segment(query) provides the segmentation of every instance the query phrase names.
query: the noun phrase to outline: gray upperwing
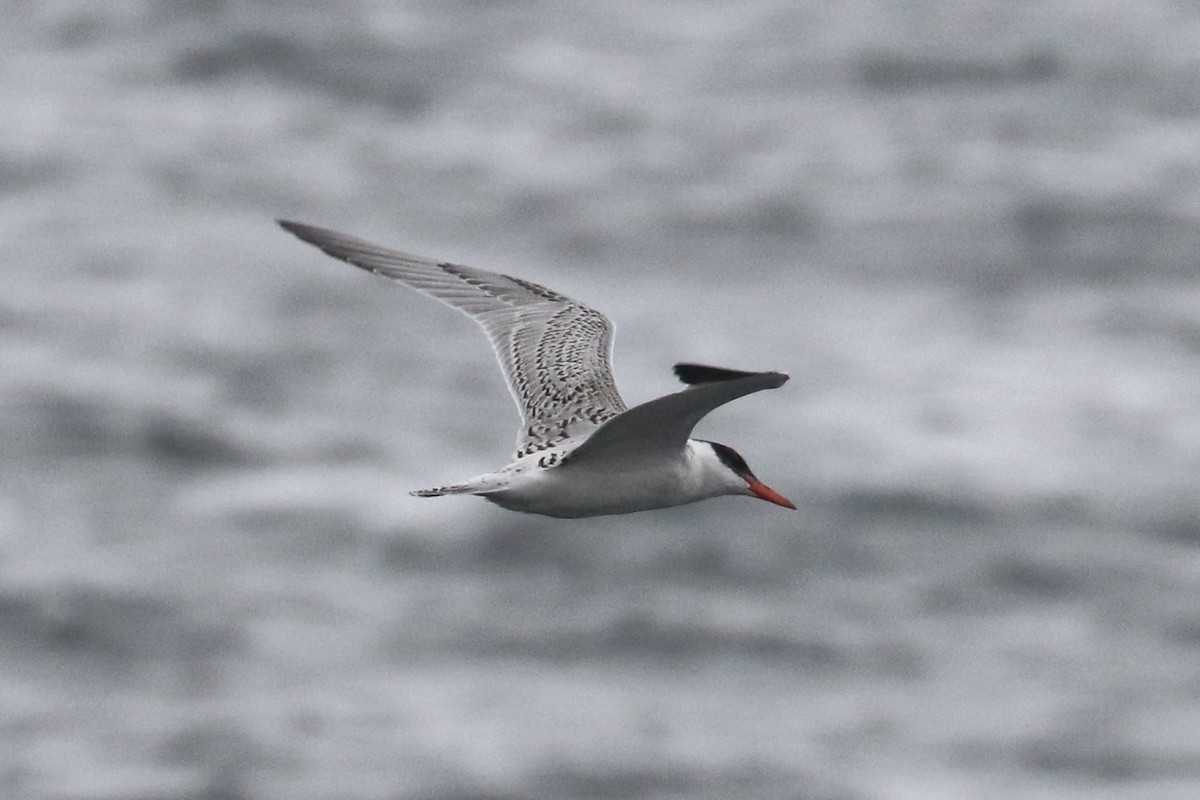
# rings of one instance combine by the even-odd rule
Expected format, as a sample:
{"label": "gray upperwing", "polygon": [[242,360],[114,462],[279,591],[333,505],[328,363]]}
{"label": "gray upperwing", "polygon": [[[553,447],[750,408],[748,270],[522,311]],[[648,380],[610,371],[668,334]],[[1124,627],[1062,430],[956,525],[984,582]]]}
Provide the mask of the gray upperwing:
{"label": "gray upperwing", "polygon": [[679,392],[663,396],[631,408],[604,423],[581,445],[567,456],[565,464],[587,459],[668,457],[683,448],[693,429],[702,418],[718,407],[745,395],[782,386],[789,379],[786,374],[774,372],[748,373],[743,377],[694,384]]}

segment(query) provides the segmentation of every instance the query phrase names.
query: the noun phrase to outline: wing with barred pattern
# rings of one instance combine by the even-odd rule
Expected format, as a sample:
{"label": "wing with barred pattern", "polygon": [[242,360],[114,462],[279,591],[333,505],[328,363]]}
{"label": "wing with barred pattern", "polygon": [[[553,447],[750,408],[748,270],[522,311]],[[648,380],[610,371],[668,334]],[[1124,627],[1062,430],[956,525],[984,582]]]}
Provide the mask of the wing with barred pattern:
{"label": "wing with barred pattern", "polygon": [[336,231],[280,220],[279,226],[335,258],[405,284],[456,309],[475,320],[487,332],[523,421],[517,440],[517,458],[534,454],[565,440],[586,435],[626,409],[613,380],[611,368],[612,323],[601,313],[544,287],[517,278],[388,249]]}

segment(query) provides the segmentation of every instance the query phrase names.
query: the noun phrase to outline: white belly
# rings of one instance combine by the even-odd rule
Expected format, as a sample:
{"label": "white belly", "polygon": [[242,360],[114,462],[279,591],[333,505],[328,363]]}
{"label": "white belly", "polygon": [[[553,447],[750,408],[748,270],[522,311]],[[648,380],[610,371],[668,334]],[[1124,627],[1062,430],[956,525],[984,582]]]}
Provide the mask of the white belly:
{"label": "white belly", "polygon": [[658,463],[652,466],[618,472],[604,471],[573,465],[545,470],[523,476],[508,489],[486,495],[487,499],[507,509],[562,518],[574,518],[618,514],[679,505],[703,499],[711,494],[700,491],[700,487],[680,465]]}

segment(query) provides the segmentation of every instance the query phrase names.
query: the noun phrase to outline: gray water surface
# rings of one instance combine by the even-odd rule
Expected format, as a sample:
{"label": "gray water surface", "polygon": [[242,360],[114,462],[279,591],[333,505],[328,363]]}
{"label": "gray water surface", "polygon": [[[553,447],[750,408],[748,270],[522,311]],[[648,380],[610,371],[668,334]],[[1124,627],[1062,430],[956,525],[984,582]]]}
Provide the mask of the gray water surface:
{"label": "gray water surface", "polygon": [[[14,800],[760,798],[871,800],[1200,797],[1200,155],[1200,9],[1165,0],[1104,2],[509,2],[63,2],[10,2],[0,40],[0,795]],[[698,433],[734,445],[800,512],[735,497],[641,515],[566,522],[511,514],[472,498],[412,499],[406,490],[471,476],[505,463],[517,420],[483,335],[461,315],[327,258],[274,227],[276,216],[339,228],[394,246],[534,279],[606,311],[617,323],[616,372],[630,403],[672,390],[676,360],[790,372],[791,383],[718,410]]]}

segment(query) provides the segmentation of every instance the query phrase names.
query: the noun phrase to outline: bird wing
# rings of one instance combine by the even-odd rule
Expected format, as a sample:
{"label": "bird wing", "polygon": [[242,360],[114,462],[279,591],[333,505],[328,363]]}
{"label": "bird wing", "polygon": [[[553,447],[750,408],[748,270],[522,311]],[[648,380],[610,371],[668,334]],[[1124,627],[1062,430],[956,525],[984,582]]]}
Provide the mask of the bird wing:
{"label": "bird wing", "polygon": [[517,278],[388,249],[342,233],[298,223],[279,220],[284,229],[335,258],[405,284],[460,311],[475,320],[487,333],[523,420],[517,439],[517,458],[552,447],[563,440],[584,436],[627,409],[616,388],[611,369],[612,323],[601,313],[544,287]]}
{"label": "bird wing", "polygon": [[566,463],[577,463],[583,460],[621,459],[636,460],[671,456],[683,448],[693,429],[702,418],[721,405],[748,394],[782,386],[788,379],[787,374],[776,372],[745,372],[688,364],[677,364],[674,372],[690,386],[681,391],[646,402],[629,409],[606,422],[566,457]]}

